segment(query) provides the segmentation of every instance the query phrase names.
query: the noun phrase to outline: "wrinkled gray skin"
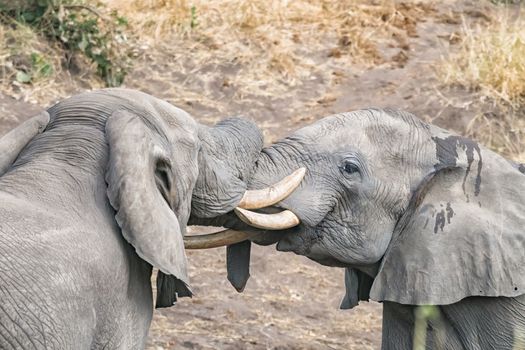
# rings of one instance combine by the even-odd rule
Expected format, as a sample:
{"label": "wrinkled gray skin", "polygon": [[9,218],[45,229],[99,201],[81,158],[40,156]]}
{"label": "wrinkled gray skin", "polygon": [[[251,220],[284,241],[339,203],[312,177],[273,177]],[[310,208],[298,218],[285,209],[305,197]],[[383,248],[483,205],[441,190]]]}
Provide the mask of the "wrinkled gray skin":
{"label": "wrinkled gray skin", "polygon": [[135,91],[120,89],[109,89],[77,95],[53,106],[45,113],[32,119],[0,139],[0,283],[0,349],[135,349],[144,347],[153,309],[150,279],[153,265],[159,268],[157,307],[170,306],[178,297],[191,295],[186,272],[186,259],[182,240],[191,209],[196,217],[219,215],[234,209],[244,193],[251,166],[262,147],[262,135],[255,125],[242,119],[228,119],[211,128],[199,125],[185,112],[151,96]]}
{"label": "wrinkled gray skin", "polygon": [[[299,188],[277,207],[292,210],[302,222],[297,228],[273,234],[274,241],[281,235],[276,249],[301,254],[325,265],[346,267],[347,293],[340,307],[350,308],[369,298],[384,303],[382,349],[412,349],[415,305],[439,305],[440,319],[431,321],[427,333],[427,349],[512,349],[513,343],[525,333],[525,178],[522,165],[514,164],[474,142],[422,122],[410,114],[391,110],[371,109],[328,117],[298,131],[262,151],[249,187],[256,189],[271,184],[299,167],[307,167],[306,177]],[[230,218],[227,225],[242,227]],[[268,244],[273,240],[261,239],[257,243]]]}

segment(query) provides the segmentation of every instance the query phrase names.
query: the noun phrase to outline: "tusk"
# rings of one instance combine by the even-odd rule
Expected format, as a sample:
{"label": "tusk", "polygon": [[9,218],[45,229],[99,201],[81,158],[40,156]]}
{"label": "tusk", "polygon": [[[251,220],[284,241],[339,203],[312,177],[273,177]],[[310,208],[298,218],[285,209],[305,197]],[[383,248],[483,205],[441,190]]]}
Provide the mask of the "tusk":
{"label": "tusk", "polygon": [[241,242],[247,240],[252,236],[249,233],[227,229],[222,231],[214,233],[201,235],[185,236],[184,239],[184,244],[186,249],[207,249],[219,247],[233,244]]}
{"label": "tusk", "polygon": [[249,225],[260,229],[273,230],[282,230],[297,226],[300,222],[299,218],[295,214],[289,210],[285,210],[281,212],[273,214],[265,214],[252,212],[241,208],[236,208],[235,212],[240,219],[244,222]]}
{"label": "tusk", "polygon": [[299,185],[304,177],[307,169],[303,167],[298,169],[291,174],[272,186],[258,190],[250,190],[246,191],[238,206],[239,208],[248,209],[260,209],[277,203],[288,197]]}

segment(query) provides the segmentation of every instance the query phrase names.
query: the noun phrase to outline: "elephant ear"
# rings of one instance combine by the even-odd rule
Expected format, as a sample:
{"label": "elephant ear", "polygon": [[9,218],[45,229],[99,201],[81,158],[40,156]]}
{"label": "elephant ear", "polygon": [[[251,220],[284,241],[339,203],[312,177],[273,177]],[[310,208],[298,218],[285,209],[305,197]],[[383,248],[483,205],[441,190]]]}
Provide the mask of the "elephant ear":
{"label": "elephant ear", "polygon": [[525,293],[525,175],[502,157],[477,145],[473,141],[456,136],[433,137],[436,147],[436,154],[438,162],[421,183],[413,196],[408,209],[398,222],[392,241],[386,252],[372,287],[370,297],[375,300],[417,305],[427,304],[442,305],[453,303],[469,296],[514,297]]}
{"label": "elephant ear", "polygon": [[44,130],[49,122],[50,116],[45,110],[39,114],[26,121],[5,135],[0,140],[0,176],[6,173],[18,156],[22,150],[33,138]]}
{"label": "elephant ear", "polygon": [[188,286],[187,265],[183,239],[183,229],[173,209],[174,194],[171,146],[166,135],[162,134],[161,127],[157,126],[155,132],[139,116],[127,111],[117,111],[111,115],[106,124],[106,133],[109,146],[109,163],[106,175],[108,186],[107,194],[111,204],[116,211],[116,219],[124,237],[135,249],[138,255],[163,273],[159,278],[158,300],[162,301],[160,306],[171,306],[178,296],[192,296]]}

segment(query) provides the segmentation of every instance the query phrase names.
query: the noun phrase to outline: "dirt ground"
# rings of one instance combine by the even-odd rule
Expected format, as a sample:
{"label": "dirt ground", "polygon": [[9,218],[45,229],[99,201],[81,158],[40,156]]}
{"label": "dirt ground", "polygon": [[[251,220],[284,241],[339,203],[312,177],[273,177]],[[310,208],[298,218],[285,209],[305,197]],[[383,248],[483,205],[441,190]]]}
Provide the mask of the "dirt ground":
{"label": "dirt ground", "polygon": [[[479,111],[487,111],[491,108],[482,102],[474,101],[470,93],[459,88],[444,88],[435,77],[434,63],[453,49],[463,20],[484,22],[490,5],[476,1],[440,1],[410,7],[411,22],[394,46],[388,42],[378,48],[384,60],[371,67],[356,65],[342,70],[338,60],[346,60],[347,56],[338,57],[333,47],[328,46],[309,59],[323,66],[326,74],[312,76],[279,95],[237,95],[239,87],[228,83],[243,67],[234,65],[192,67],[192,74],[182,76],[176,67],[180,65],[192,66],[191,51],[186,58],[169,49],[169,42],[161,50],[154,52],[147,48],[141,52],[134,69],[127,78],[125,86],[142,90],[169,101],[191,113],[198,121],[210,124],[228,115],[243,115],[257,122],[264,131],[268,144],[291,131],[327,115],[371,106],[400,108],[409,111],[426,120],[461,133],[465,132],[468,123]],[[277,252],[271,247],[256,247],[252,249],[251,278],[242,294],[235,292],[226,279],[225,248],[188,252],[192,285],[195,295],[192,299],[182,299],[174,307],[155,311],[147,349],[379,349],[381,341],[381,304],[363,302],[354,310],[340,311],[338,306],[344,292],[343,269],[322,267],[302,257]],[[22,101],[24,96],[16,96],[19,100],[0,93],[0,135],[42,107]]]}

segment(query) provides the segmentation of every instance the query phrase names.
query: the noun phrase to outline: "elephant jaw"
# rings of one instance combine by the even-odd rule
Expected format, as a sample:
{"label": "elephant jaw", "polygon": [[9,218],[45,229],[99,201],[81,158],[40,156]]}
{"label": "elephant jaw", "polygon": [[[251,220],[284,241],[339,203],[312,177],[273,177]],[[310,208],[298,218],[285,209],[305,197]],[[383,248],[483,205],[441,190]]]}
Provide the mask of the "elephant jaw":
{"label": "elephant jaw", "polygon": [[[288,210],[273,214],[265,214],[253,212],[246,209],[262,209],[273,205],[287,198],[300,184],[304,177],[306,172],[306,168],[300,168],[274,185],[260,190],[247,190],[235,211],[240,220],[255,228],[266,230],[285,230],[299,225],[300,220],[292,211]],[[235,244],[252,238],[253,234],[246,232],[227,229],[222,231],[210,234],[187,236],[183,239],[186,249],[206,249]]]}

